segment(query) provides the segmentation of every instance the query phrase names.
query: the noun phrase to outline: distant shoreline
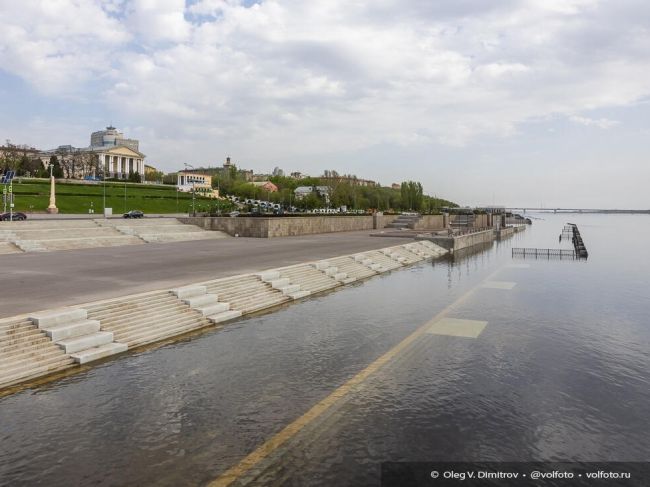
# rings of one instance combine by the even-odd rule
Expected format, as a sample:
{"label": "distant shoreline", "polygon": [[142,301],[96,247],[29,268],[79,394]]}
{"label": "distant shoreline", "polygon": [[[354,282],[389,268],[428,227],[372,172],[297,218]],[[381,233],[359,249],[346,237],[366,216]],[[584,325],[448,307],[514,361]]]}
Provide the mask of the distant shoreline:
{"label": "distant shoreline", "polygon": [[[551,209],[526,209],[526,213],[560,213],[583,214],[650,214],[650,210],[628,210],[606,209],[559,209],[555,210]],[[520,210],[518,209],[514,209],[510,211]]]}

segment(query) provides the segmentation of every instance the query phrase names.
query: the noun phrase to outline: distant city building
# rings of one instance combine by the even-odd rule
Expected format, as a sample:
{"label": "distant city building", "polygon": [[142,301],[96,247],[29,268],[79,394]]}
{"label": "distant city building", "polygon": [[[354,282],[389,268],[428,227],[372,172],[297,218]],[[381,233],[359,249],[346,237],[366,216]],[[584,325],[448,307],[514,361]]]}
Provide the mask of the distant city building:
{"label": "distant city building", "polygon": [[252,182],[253,185],[262,189],[269,192],[277,192],[278,188],[273,182],[269,181],[259,181],[257,182]]}
{"label": "distant city building", "polygon": [[323,183],[330,184],[337,184],[346,183],[355,186],[374,187],[378,186],[378,183],[374,181],[357,178],[356,176],[350,175],[340,175],[336,174],[332,175],[326,175],[320,176],[319,178]]}
{"label": "distant city building", "polygon": [[329,203],[329,198],[330,188],[327,186],[298,186],[294,191],[294,195],[297,200],[301,200],[313,193],[325,199],[326,203]]}
{"label": "distant city building", "polygon": [[314,188],[310,186],[299,186],[294,190],[294,194],[296,198],[296,199],[300,200],[312,193],[314,192]]}
{"label": "distant city building", "polygon": [[276,166],[273,171],[272,174],[273,176],[278,177],[283,177],[284,175],[284,171],[278,167]]}
{"label": "distant city building", "polygon": [[291,174],[290,172],[290,177],[294,179],[302,179],[307,177],[309,176],[304,175],[300,172],[292,172]]}
{"label": "distant city building", "polygon": [[506,211],[505,206],[491,205],[487,205],[485,206],[480,206],[475,208],[475,210],[481,211],[485,211],[486,213],[495,214],[501,214],[506,213]]}
{"label": "distant city building", "polygon": [[177,183],[176,187],[178,191],[185,192],[195,192],[204,196],[218,198],[219,194],[218,190],[212,188],[212,178],[210,175],[198,173],[193,171],[181,171],[177,173]]}
{"label": "distant city building", "polygon": [[[238,175],[242,177],[245,181],[249,182],[253,180],[253,171],[251,170],[239,169],[232,161],[230,156],[228,156],[222,166],[223,167],[211,168],[208,170],[213,174],[220,175],[224,175],[228,172],[233,168],[235,168]],[[201,172],[206,170],[201,168]]]}
{"label": "distant city building", "polygon": [[391,186],[392,189],[395,190],[399,190],[401,189],[401,185],[398,183],[393,183]]}
{"label": "distant city building", "polygon": [[149,165],[145,165],[145,172],[144,176],[146,181],[153,181],[157,182],[162,181],[163,177],[163,173],[156,168],[156,167]]}
{"label": "distant city building", "polygon": [[127,147],[135,151],[139,151],[139,140],[125,138],[123,133],[119,132],[114,126],[108,126],[105,130],[94,132],[91,135],[90,148],[97,148],[122,146]]}
{"label": "distant city building", "polygon": [[92,133],[90,147],[78,148],[68,145],[62,145],[57,148],[40,152],[39,157],[46,168],[52,156],[56,156],[62,167],[66,178],[72,178],[99,177],[102,173],[104,177],[111,178],[126,179],[132,174],[137,173],[142,181],[144,179],[145,169],[145,155],[139,151],[139,140],[124,138],[123,134],[110,125],[106,130]]}
{"label": "distant city building", "polygon": [[125,146],[119,146],[111,147],[109,146],[104,148],[90,148],[90,152],[95,152],[98,156],[100,161],[103,165],[107,177],[122,179],[126,179],[130,173],[137,173],[142,180],[144,177],[145,165],[144,161],[145,155],[138,151]]}

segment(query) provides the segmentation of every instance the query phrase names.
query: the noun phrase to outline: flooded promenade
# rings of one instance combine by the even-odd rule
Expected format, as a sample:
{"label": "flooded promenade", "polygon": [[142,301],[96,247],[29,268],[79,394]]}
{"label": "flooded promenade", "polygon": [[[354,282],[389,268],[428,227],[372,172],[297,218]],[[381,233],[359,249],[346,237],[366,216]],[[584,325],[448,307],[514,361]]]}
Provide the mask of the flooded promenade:
{"label": "flooded promenade", "polygon": [[[0,485],[209,485],[379,485],[379,468],[382,461],[649,461],[650,363],[649,354],[650,264],[643,254],[650,227],[648,215],[538,215],[530,229],[475,252],[457,253],[454,257],[416,265],[266,314],[248,317],[220,330],[210,331],[140,353],[127,354],[70,377],[0,399]],[[588,261],[512,258],[512,247],[557,248],[559,234],[567,220],[577,224],[590,252]]]}

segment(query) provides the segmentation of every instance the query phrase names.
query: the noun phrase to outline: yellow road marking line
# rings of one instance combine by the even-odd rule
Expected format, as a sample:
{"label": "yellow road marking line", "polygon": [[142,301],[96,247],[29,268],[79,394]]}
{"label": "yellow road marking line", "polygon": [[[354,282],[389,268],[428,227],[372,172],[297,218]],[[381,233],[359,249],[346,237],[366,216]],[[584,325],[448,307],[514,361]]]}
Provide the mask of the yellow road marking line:
{"label": "yellow road marking line", "polygon": [[512,290],[516,286],[516,282],[508,281],[487,281],[482,284],[482,287],[490,289]]}
{"label": "yellow road marking line", "polygon": [[[307,425],[333,406],[337,401],[347,395],[356,386],[364,381],[429,330],[433,322],[443,317],[454,308],[466,300],[476,289],[481,287],[480,284],[462,295],[455,301],[449,305],[387,352],[358,373],[337,389],[256,449],[213,481],[208,484],[209,487],[227,487],[250,470],[297,434]],[[498,273],[502,268],[498,268],[484,280],[488,280]]]}

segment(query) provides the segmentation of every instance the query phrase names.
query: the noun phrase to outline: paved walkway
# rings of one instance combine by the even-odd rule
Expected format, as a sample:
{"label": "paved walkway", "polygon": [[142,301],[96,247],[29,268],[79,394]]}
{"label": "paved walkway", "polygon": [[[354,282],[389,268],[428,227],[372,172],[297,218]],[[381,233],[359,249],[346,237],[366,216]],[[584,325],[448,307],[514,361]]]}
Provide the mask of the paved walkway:
{"label": "paved walkway", "polygon": [[0,255],[0,318],[46,309],[152,290],[305,262],[411,242],[413,239],[379,238],[369,236],[368,231],[359,231],[273,239],[233,238],[216,240],[101,248],[41,253]]}

